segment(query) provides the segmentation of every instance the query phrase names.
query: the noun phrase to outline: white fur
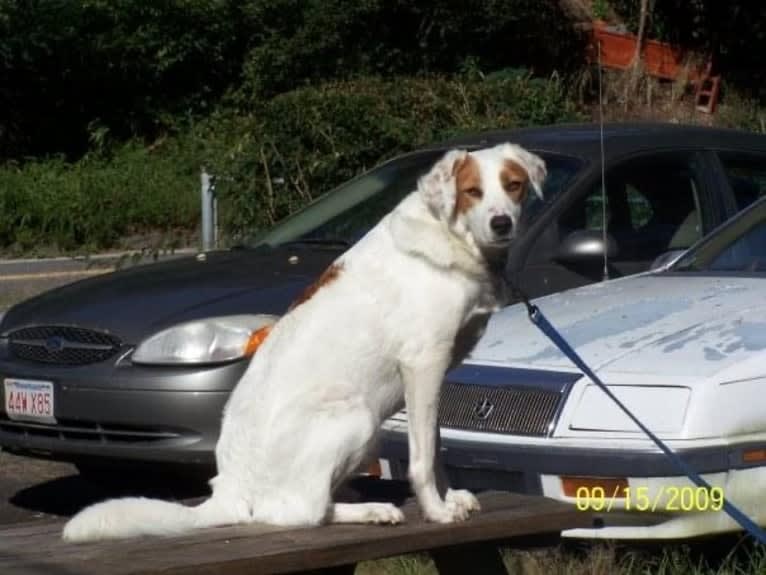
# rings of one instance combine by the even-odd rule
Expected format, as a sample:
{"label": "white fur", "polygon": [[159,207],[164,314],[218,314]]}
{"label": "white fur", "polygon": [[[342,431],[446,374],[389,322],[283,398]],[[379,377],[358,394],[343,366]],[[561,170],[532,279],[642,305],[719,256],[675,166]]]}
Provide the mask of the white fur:
{"label": "white fur", "polygon": [[[332,491],[359,468],[373,444],[380,424],[406,402],[409,417],[410,477],[425,518],[444,523],[466,519],[480,505],[468,491],[448,490],[443,498],[436,485],[437,412],[441,382],[446,370],[459,361],[479,336],[490,312],[498,308],[497,279],[491,275],[483,251],[489,218],[506,205],[495,188],[502,160],[509,157],[524,165],[536,190],[545,174],[543,161],[516,146],[505,145],[471,153],[479,162],[486,194],[468,213],[454,217],[455,187],[453,164],[467,152],[450,151],[420,181],[417,189],[336,262],[341,267],[337,277],[279,320],[253,358],[226,405],[216,452],[218,475],[211,481],[212,497],[196,507],[138,498],[105,501],[81,511],[64,526],[63,539],[74,541],[129,537],[144,534],[171,535],[198,527],[254,522],[286,526],[315,525],[325,522],[399,523],[403,514],[390,504],[332,504]],[[456,345],[471,325],[467,348]]]}

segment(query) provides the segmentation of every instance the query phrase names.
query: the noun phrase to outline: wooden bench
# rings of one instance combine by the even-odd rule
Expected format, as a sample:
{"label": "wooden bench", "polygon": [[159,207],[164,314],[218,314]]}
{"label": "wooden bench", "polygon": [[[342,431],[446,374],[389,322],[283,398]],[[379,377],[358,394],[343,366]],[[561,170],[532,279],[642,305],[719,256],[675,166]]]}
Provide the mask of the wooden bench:
{"label": "wooden bench", "polygon": [[499,545],[511,545],[525,537],[559,533],[563,529],[592,526],[591,516],[568,505],[546,498],[493,492],[479,495],[483,510],[466,522],[447,525],[430,524],[421,520],[414,502],[409,499],[404,507],[407,523],[395,526],[337,525],[300,529],[279,529],[257,525],[237,526],[199,530],[181,537],[146,538],[89,544],[66,544],[60,538],[63,521],[24,523],[0,529],[0,575],[66,575],[189,574],[262,575],[286,573],[352,574],[357,562],[415,552],[429,551],[441,575],[473,573],[487,574],[506,573],[498,549]]}

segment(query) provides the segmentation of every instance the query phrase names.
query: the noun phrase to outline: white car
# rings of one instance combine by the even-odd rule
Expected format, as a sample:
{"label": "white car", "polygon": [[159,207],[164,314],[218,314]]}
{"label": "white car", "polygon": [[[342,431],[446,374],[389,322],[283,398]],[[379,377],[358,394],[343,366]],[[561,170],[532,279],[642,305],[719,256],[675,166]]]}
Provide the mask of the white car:
{"label": "white car", "polygon": [[[623,403],[714,487],[709,491],[695,487],[602,391],[586,377],[530,322],[522,305],[509,306],[494,315],[483,338],[465,363],[447,375],[440,404],[441,455],[453,485],[475,489],[504,489],[548,496],[597,513],[594,528],[565,531],[563,536],[612,539],[679,538],[736,530],[738,526],[721,510],[723,495],[758,524],[766,525],[766,198],[761,199],[661,270],[567,291],[537,300],[536,305]],[[406,477],[406,413],[401,411],[384,424],[383,468],[396,478]]]}

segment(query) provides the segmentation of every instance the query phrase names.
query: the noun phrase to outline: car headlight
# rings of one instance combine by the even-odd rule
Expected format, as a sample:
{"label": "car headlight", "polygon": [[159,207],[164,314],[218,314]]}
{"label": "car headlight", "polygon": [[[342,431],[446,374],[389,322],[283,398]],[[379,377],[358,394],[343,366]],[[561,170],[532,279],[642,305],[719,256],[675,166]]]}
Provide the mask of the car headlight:
{"label": "car headlight", "polygon": [[235,315],[193,321],[168,328],[151,336],[139,344],[132,356],[132,362],[142,364],[200,364],[221,363],[252,355],[267,335],[269,330],[279,317],[268,315]]}
{"label": "car headlight", "polygon": [[[655,433],[673,434],[681,432],[692,392],[687,386],[659,385],[608,385],[610,391],[634,413],[636,417]],[[640,432],[639,428],[628,417],[600,388],[593,384],[588,384],[584,390],[575,410],[569,426],[571,430],[582,431],[613,432]]]}

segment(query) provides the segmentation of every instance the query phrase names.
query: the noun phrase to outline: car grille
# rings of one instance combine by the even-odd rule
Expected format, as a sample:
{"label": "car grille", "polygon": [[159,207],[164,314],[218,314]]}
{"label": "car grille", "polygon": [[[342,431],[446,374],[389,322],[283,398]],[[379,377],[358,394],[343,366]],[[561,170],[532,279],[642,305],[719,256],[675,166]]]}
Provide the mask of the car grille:
{"label": "car grille", "polygon": [[64,326],[36,326],[22,328],[9,333],[9,350],[14,357],[34,362],[65,365],[83,365],[103,361],[116,354],[121,345],[120,339],[110,334],[83,328]]}
{"label": "car grille", "polygon": [[165,429],[133,427],[110,424],[91,423],[72,420],[59,420],[57,424],[52,425],[10,420],[5,414],[0,414],[0,432],[9,433],[21,436],[36,437],[44,437],[72,441],[70,440],[102,443],[143,443],[177,439],[183,436],[179,432]]}
{"label": "car grille", "polygon": [[547,436],[553,424],[563,395],[558,391],[532,388],[504,386],[502,387],[458,384],[447,382],[442,388],[439,412],[439,422],[442,427],[520,435]]}

